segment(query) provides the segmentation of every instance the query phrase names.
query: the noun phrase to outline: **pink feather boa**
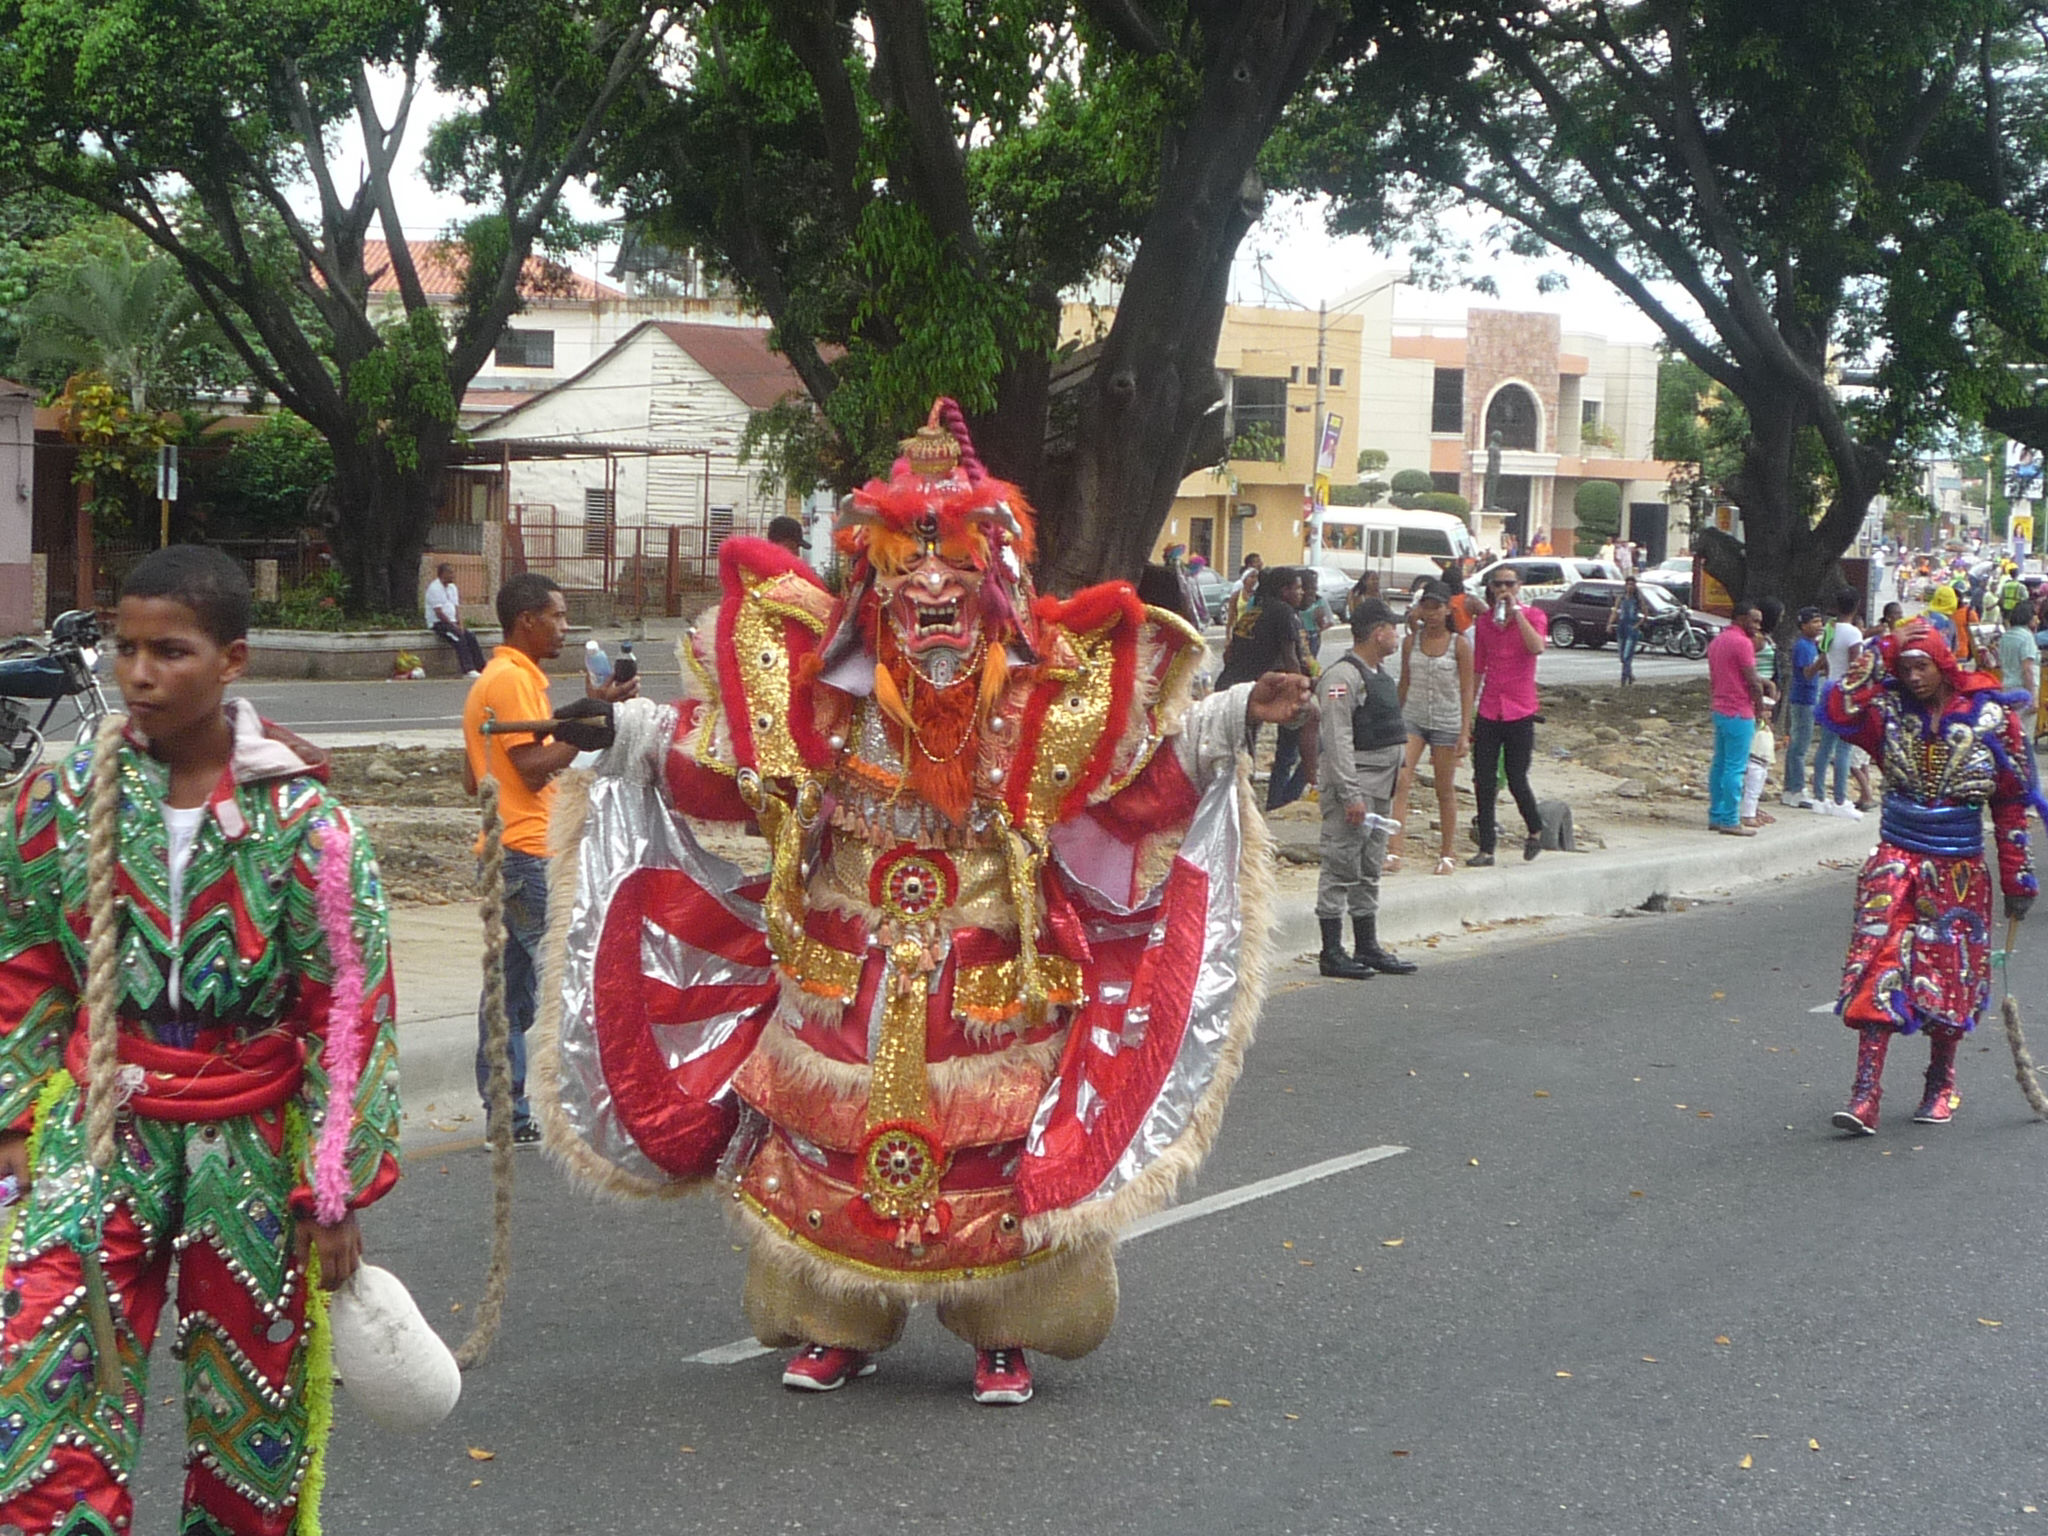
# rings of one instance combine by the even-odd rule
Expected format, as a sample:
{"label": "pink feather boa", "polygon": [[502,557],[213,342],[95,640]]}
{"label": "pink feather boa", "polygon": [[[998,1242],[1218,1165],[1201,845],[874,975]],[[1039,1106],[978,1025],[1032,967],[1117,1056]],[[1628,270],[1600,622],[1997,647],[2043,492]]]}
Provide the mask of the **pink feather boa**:
{"label": "pink feather boa", "polygon": [[351,1186],[347,1166],[347,1147],[354,1118],[354,1098],[364,1063],[365,1033],[361,1016],[365,979],[362,954],[354,932],[354,895],[352,883],[352,839],[349,830],[337,820],[324,826],[320,862],[316,875],[316,905],[334,969],[323,1058],[328,1078],[327,1109],[316,1146],[313,1165],[314,1213],[321,1226],[341,1223],[348,1211]]}

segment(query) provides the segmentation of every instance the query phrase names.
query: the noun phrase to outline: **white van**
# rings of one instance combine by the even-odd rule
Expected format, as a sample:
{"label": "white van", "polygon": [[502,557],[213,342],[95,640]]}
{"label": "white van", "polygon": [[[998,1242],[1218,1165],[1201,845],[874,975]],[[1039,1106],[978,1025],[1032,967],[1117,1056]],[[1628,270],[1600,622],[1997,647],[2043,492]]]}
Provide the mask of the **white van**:
{"label": "white van", "polygon": [[1323,521],[1323,562],[1358,575],[1377,573],[1382,593],[1410,592],[1424,581],[1438,579],[1454,563],[1463,574],[1477,563],[1478,549],[1463,518],[1443,512],[1382,507],[1332,507],[1325,510]]}

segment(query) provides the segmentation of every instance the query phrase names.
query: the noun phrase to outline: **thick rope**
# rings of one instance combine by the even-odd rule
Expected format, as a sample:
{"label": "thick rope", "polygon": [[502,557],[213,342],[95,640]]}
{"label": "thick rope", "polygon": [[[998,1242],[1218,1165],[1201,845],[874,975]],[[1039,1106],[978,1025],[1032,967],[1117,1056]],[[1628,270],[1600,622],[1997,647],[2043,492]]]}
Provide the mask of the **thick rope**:
{"label": "thick rope", "polygon": [[2040,1082],[2038,1070],[2029,1052],[2023,1032],[2018,1004],[2010,993],[2010,973],[2019,922],[2018,918],[2008,918],[2006,940],[2001,969],[2004,979],[2004,993],[2001,1004],[2000,1014],[2014,1062],[2016,1080],[2037,1118],[2048,1119],[2048,1092],[2044,1092]]}
{"label": "thick rope", "polygon": [[491,1251],[483,1293],[472,1330],[454,1354],[465,1370],[484,1362],[499,1330],[509,1280],[514,1172],[513,1112],[508,1019],[505,1002],[504,957],[506,943],[503,823],[499,808],[499,785],[495,777],[484,777],[479,786],[484,845],[480,878],[480,919],[484,930],[483,1001],[489,1071],[486,1085],[493,1188]]}
{"label": "thick rope", "polygon": [[75,1242],[86,1293],[84,1310],[92,1337],[96,1383],[103,1397],[122,1400],[126,1385],[121,1367],[110,1296],[101,1262],[97,1221],[100,1198],[97,1185],[117,1161],[115,1127],[118,1108],[118,969],[119,923],[115,892],[119,842],[120,752],[125,718],[108,716],[96,732],[88,801],[88,944],[85,1002],[88,1014],[88,1039],[85,1121],[88,1154],[95,1182],[88,1223]]}
{"label": "thick rope", "polygon": [[108,716],[96,732],[88,798],[88,929],[85,1003],[89,1020],[85,1109],[88,1153],[93,1166],[104,1174],[116,1161],[115,1123],[118,1106],[118,1000],[119,924],[115,893],[117,871],[120,753],[125,717]]}

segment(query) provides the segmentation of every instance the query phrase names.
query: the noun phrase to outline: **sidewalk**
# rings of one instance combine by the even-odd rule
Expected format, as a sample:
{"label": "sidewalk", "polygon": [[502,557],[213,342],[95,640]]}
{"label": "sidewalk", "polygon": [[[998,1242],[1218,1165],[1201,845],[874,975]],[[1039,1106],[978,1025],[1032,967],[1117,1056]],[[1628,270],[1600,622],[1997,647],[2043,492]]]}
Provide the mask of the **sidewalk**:
{"label": "sidewalk", "polygon": [[[1726,894],[1759,883],[1815,873],[1824,866],[1861,862],[1875,842],[1875,817],[1854,824],[1775,807],[1779,821],[1752,839],[1731,839],[1697,827],[1632,828],[1624,838],[1609,834],[1610,848],[1588,853],[1547,852],[1528,865],[1519,858],[1519,839],[1503,839],[1503,863],[1491,869],[1461,869],[1451,878],[1407,871],[1385,882],[1380,937],[1393,945],[1413,945],[1435,935],[1539,918],[1604,915],[1639,907],[1657,897]],[[393,956],[399,999],[399,1040],[407,1142],[479,1138],[483,1129],[474,1082],[475,1020],[483,941],[474,902],[438,907],[402,907],[393,916]],[[1311,868],[1285,868],[1274,918],[1275,953],[1284,963],[1319,949]],[[1843,870],[1841,899],[1846,910],[1849,871]]]}

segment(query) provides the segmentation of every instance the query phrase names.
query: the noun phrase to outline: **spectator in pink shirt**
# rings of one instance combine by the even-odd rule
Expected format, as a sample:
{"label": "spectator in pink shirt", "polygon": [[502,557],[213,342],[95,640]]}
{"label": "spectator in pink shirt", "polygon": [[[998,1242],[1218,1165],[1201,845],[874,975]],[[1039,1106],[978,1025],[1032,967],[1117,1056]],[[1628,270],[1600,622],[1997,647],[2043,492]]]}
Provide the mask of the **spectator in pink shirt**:
{"label": "spectator in pink shirt", "polygon": [[1512,568],[1502,568],[1487,580],[1487,607],[1476,619],[1471,630],[1478,703],[1471,739],[1480,851],[1465,862],[1473,867],[1494,865],[1497,833],[1495,811],[1503,760],[1508,786],[1526,826],[1523,859],[1532,861],[1541,850],[1541,817],[1528,777],[1534,742],[1537,662],[1547,642],[1547,615],[1519,603],[1519,577]]}
{"label": "spectator in pink shirt", "polygon": [[1738,601],[1731,622],[1707,648],[1715,747],[1709,774],[1709,829],[1730,836],[1755,836],[1755,828],[1742,825],[1740,816],[1743,782],[1764,689],[1756,668],[1756,642],[1761,620],[1755,605]]}

